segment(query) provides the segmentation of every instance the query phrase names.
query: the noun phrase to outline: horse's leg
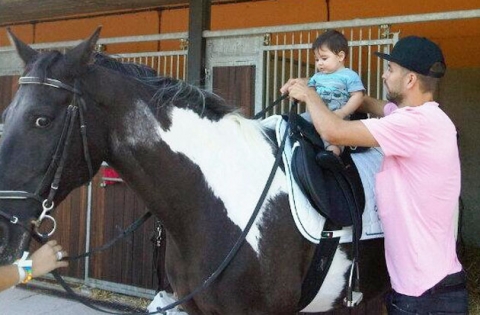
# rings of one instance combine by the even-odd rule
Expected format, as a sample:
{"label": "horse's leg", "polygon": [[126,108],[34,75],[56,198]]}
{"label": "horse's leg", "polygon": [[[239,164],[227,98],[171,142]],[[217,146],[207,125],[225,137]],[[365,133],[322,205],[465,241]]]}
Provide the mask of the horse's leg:
{"label": "horse's leg", "polygon": [[[195,288],[190,288],[188,284],[188,270],[191,268],[190,263],[185,261],[181,254],[174,241],[167,232],[165,256],[165,269],[168,280],[175,296],[179,299],[189,294]],[[203,314],[192,298],[180,306],[190,315],[203,315]]]}

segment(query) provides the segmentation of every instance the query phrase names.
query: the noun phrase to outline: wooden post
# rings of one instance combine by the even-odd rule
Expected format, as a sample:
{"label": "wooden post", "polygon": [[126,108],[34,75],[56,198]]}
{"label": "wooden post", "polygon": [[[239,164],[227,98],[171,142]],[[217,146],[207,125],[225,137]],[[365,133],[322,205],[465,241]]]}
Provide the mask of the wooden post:
{"label": "wooden post", "polygon": [[211,29],[210,28],[211,0],[190,0],[189,17],[189,35],[188,52],[187,75],[187,82],[189,83],[203,88],[205,84],[205,61],[206,41],[203,37],[203,31]]}

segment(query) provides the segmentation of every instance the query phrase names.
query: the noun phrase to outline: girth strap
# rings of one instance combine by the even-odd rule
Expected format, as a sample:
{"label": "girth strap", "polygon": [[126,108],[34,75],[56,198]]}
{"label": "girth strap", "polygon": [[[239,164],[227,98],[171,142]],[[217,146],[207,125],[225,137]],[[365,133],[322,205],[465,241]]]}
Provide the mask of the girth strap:
{"label": "girth strap", "polygon": [[316,247],[314,255],[310,264],[310,267],[302,284],[301,297],[298,306],[298,310],[302,310],[310,304],[317,294],[322,286],[330,267],[339,244],[340,236],[335,238],[322,238]]}

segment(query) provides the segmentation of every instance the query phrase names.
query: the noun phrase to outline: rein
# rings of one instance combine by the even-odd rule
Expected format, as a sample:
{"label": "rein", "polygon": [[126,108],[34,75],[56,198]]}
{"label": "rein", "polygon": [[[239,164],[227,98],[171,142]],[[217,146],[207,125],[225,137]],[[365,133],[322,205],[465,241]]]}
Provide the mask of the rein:
{"label": "rein", "polygon": [[288,97],[288,94],[284,94],[277,99],[271,104],[256,114],[254,115],[253,119],[257,119],[264,118],[266,113],[271,109],[279,104]]}

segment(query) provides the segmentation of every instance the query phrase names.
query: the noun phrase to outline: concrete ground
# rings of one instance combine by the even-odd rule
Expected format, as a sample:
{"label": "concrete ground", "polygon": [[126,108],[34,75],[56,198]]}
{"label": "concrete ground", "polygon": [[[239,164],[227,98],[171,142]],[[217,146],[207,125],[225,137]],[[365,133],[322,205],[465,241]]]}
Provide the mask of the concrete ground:
{"label": "concrete ground", "polygon": [[[70,299],[62,292],[31,286],[19,286],[11,288],[0,293],[0,315],[47,315],[51,314],[60,315],[91,315],[106,314],[92,309],[75,300]],[[121,305],[116,305],[103,303],[101,304],[94,304],[95,306],[106,310],[110,312],[119,313],[128,313],[138,311]]]}

